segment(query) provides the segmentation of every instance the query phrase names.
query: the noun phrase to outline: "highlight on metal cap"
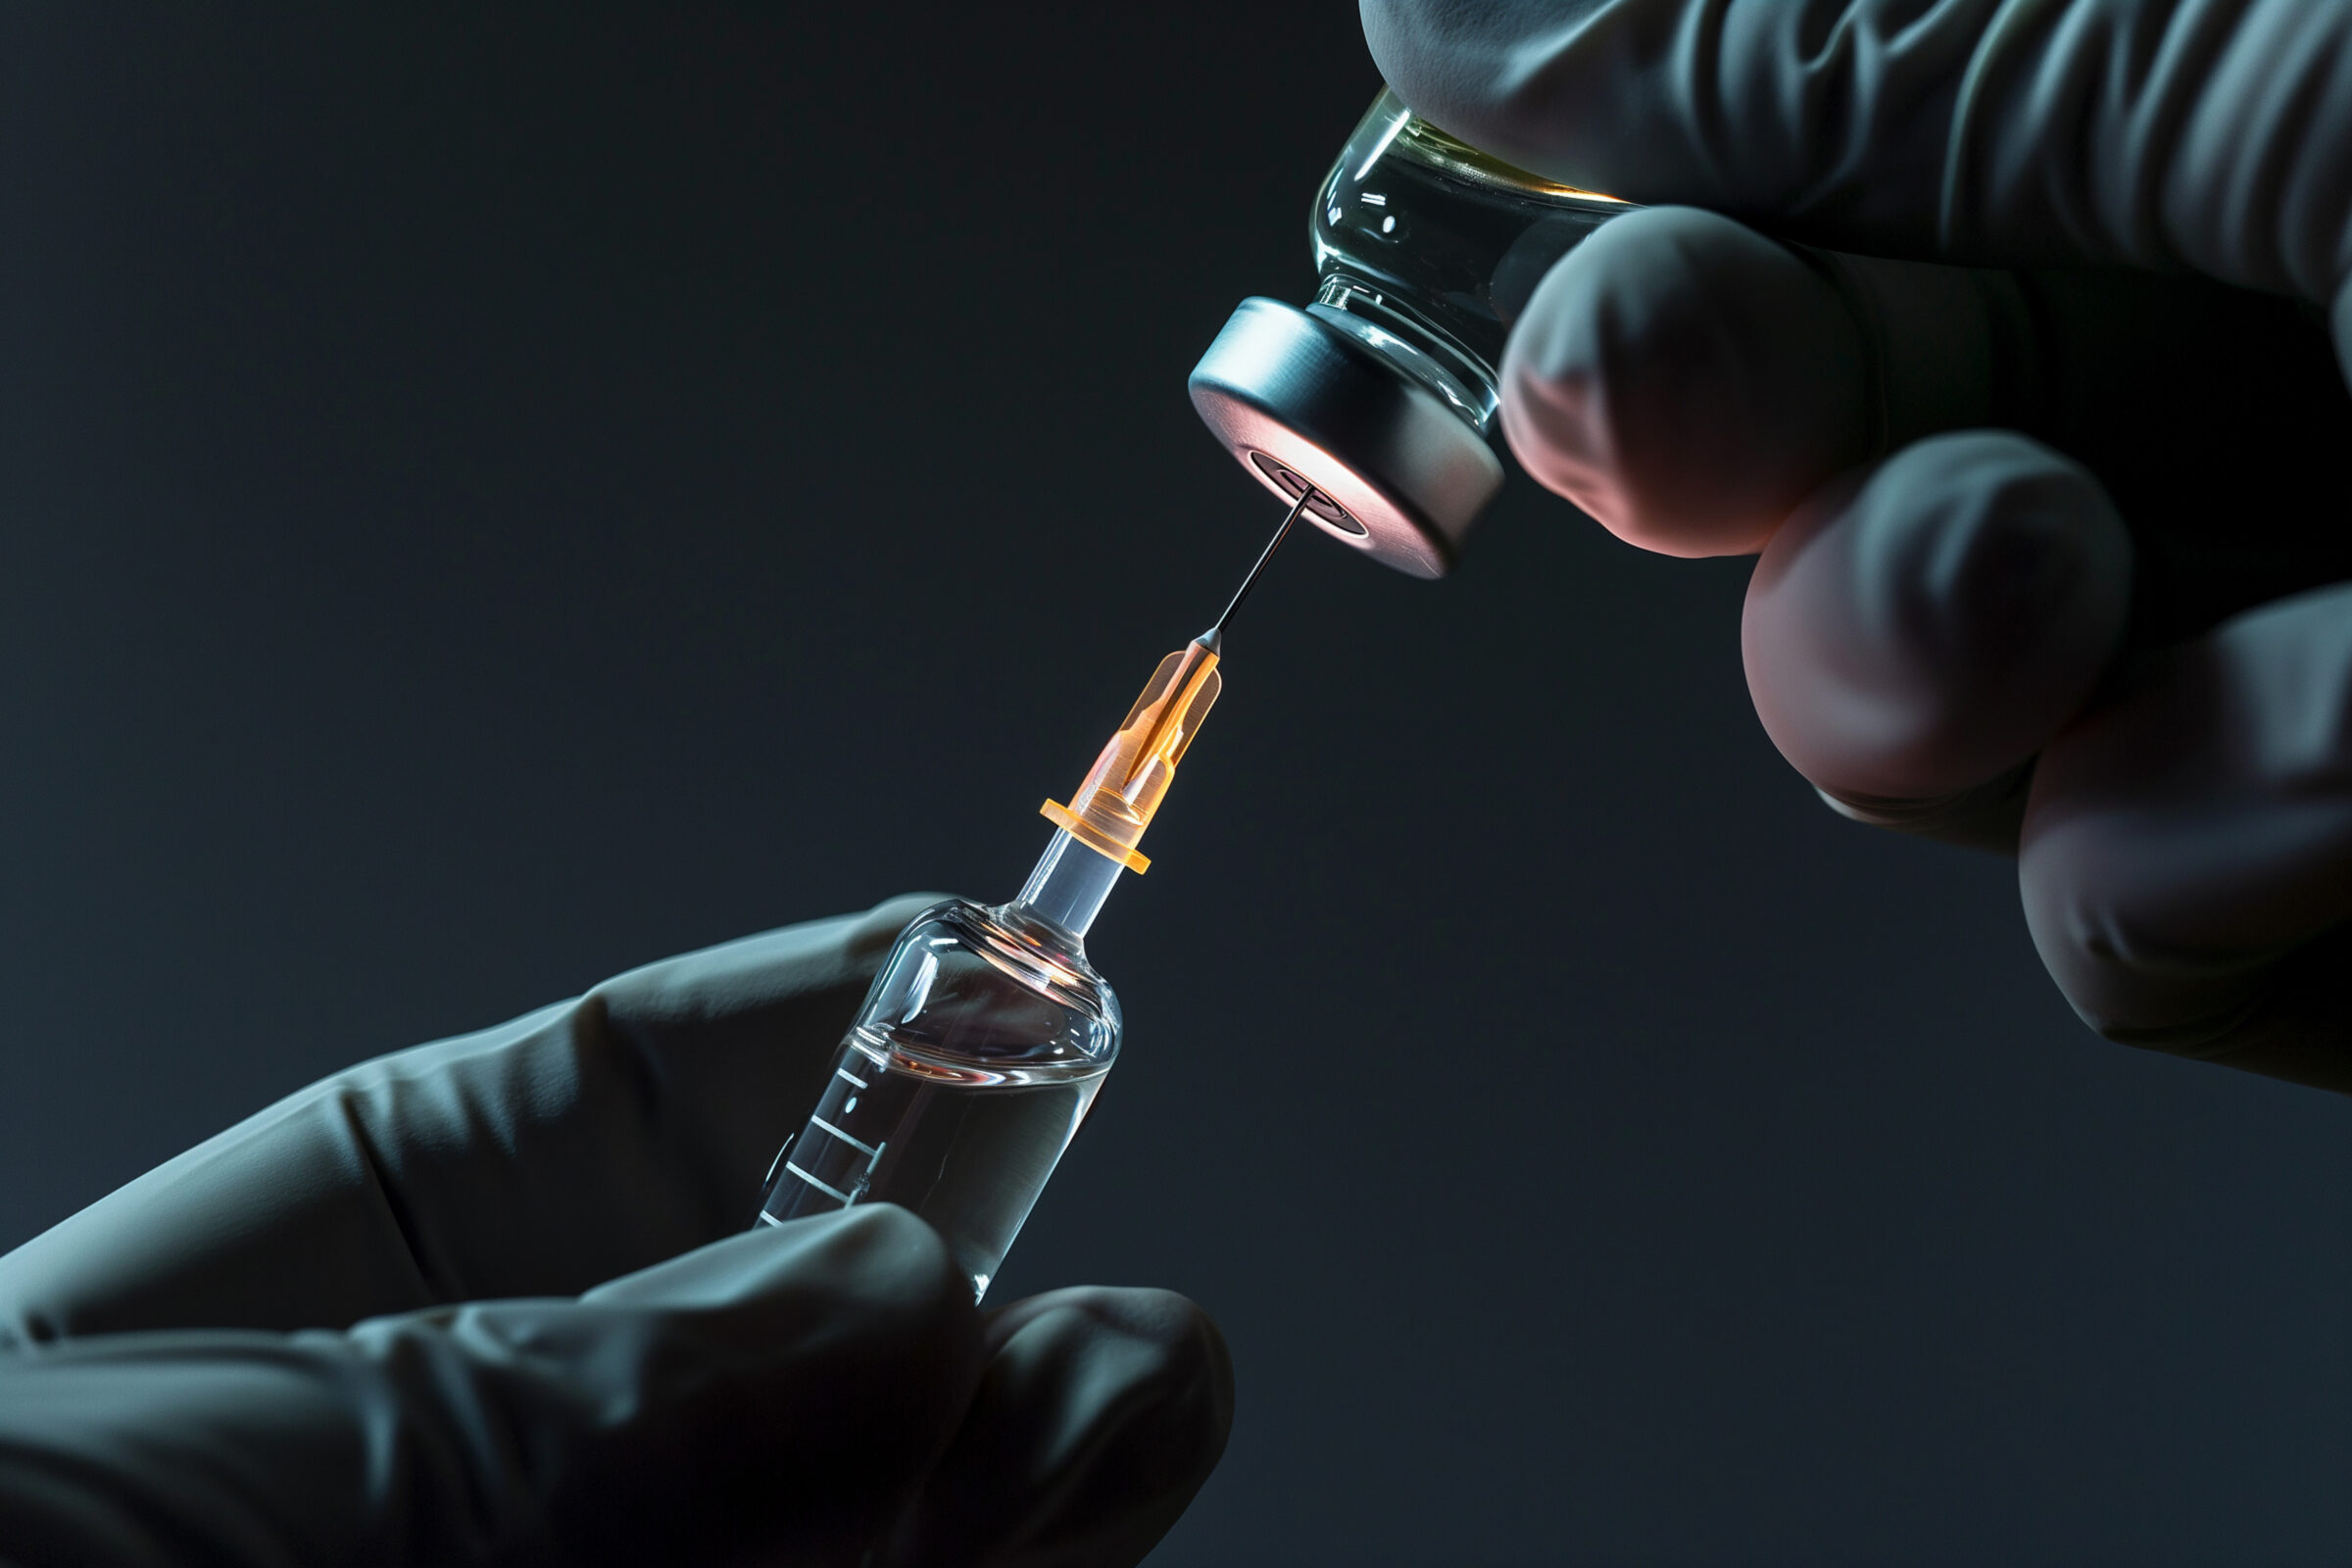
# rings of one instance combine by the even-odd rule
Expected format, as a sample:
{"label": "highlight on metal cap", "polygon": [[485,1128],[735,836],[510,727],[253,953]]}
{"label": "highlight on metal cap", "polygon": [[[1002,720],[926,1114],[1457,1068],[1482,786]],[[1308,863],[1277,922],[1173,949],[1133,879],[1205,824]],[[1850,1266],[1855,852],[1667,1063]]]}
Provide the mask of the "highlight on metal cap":
{"label": "highlight on metal cap", "polygon": [[1189,377],[1190,395],[1203,421],[1254,477],[1289,503],[1313,490],[1304,514],[1324,531],[1394,568],[1427,579],[1451,570],[1472,524],[1501,486],[1503,467],[1488,443],[1469,422],[1365,341],[1306,310],[1264,297],[1250,297],[1238,308]]}

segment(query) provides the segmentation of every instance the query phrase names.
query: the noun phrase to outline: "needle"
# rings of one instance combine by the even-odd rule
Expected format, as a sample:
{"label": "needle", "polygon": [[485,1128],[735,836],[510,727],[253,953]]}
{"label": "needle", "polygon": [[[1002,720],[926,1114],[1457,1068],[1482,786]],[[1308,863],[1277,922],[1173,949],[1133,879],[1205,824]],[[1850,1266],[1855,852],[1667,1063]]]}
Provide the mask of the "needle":
{"label": "needle", "polygon": [[1221,632],[1249,595],[1263,569],[1307,507],[1320,493],[1309,485],[1302,491],[1227,606],[1210,629],[1196,641],[1213,653],[1221,652]]}

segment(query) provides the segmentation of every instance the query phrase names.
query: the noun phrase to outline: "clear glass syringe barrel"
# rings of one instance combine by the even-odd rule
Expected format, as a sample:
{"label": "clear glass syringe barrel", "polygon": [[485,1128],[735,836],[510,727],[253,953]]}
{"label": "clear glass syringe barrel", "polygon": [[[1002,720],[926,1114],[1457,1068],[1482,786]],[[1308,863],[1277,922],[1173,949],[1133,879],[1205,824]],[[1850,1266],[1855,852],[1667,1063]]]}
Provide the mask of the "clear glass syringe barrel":
{"label": "clear glass syringe barrel", "polygon": [[931,1223],[982,1297],[1098,1093],[1120,1046],[1121,1018],[1115,995],[1087,961],[1082,941],[1123,866],[1057,830],[1016,900],[995,908],[954,899],[923,911],[902,932],[846,1038],[811,1116],[778,1154],[758,1218],[769,1225],[868,1200],[898,1202]]}
{"label": "clear glass syringe barrel", "polygon": [[[931,1222],[982,1296],[1101,1087],[1120,1046],[1121,1020],[1115,996],[1087,960],[1082,941],[1123,869],[1145,872],[1151,861],[1137,849],[1221,685],[1216,645],[1232,607],[1214,629],[1163,659],[1066,807],[1051,800],[1041,809],[1058,828],[1017,898],[996,908],[953,899],[924,911],[902,932],[846,1038],[815,1110],[779,1154],[769,1174],[759,1221],[771,1224],[866,1200],[896,1201]],[[1243,586],[1243,595],[1307,501],[1301,497]]]}

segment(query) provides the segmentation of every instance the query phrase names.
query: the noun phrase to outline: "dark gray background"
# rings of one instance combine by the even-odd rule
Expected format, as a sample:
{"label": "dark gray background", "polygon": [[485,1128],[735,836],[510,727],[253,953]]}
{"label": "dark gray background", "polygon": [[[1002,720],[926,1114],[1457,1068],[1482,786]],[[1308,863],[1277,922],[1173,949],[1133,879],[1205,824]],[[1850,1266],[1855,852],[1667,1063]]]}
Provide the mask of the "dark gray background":
{"label": "dark gray background", "polygon": [[[923,886],[1006,895],[1047,834],[1036,802],[1072,784],[1155,660],[1205,623],[1278,514],[1197,427],[1183,375],[1239,296],[1305,292],[1304,201],[1376,81],[1348,6],[667,9],[475,7],[466,21],[261,12],[198,22],[153,7],[26,2],[0,11],[0,416],[7,1037],[0,1049],[0,1246],[13,1244],[189,1143],[342,1062],[499,1019],[654,956]],[[1124,1064],[1003,1276],[1002,1298],[1073,1280],[1169,1284],[1207,1303],[1232,1339],[1242,1404],[1228,1460],[1157,1559],[1168,1563],[2338,1561],[2352,1527],[2345,1113],[2335,1099],[2107,1047],[2081,1030],[2036,968],[2006,863],[1875,836],[1834,819],[1779,762],[1746,710],[1735,637],[1745,564],[1643,558],[1517,477],[1456,579],[1412,583],[1310,536],[1279,563],[1232,642],[1227,694],[1095,947],[1132,1024]]]}

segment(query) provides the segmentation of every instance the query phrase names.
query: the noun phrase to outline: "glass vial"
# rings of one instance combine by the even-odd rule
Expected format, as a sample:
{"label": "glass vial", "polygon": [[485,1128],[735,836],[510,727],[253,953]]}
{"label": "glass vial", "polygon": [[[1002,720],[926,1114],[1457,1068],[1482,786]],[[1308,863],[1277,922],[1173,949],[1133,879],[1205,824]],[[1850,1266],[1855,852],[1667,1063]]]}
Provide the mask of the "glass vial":
{"label": "glass vial", "polygon": [[1491,448],[1499,402],[1499,365],[1509,328],[1551,265],[1629,204],[1518,170],[1444,132],[1384,89],[1348,138],[1317,193],[1309,221],[1318,289],[1304,309],[1262,297],[1244,301],[1192,375],[1192,396],[1204,420],[1252,475],[1290,502],[1310,485],[1322,493],[1307,512],[1324,531],[1402,571],[1434,578],[1450,569],[1475,519],[1500,487],[1503,468]]}
{"label": "glass vial", "polygon": [[895,1202],[923,1217],[942,1236],[978,1298],[983,1295],[1094,1100],[1120,1049],[1121,1021],[1116,996],[1087,960],[1082,938],[1121,867],[1058,833],[1019,898],[997,907],[953,899],[923,911],[901,933],[834,1061],[833,1073],[808,1122],[784,1147],[771,1169],[759,1220],[772,1224],[871,1200]]}
{"label": "glass vial", "polygon": [[1416,115],[1385,88],[1354,129],[1317,193],[1309,228],[1319,286],[1311,311],[1363,340],[1443,400],[1482,435],[1491,433],[1499,404],[1498,369],[1507,333],[1542,278],[1562,256],[1629,204],[1529,173],[1458,140]]}

